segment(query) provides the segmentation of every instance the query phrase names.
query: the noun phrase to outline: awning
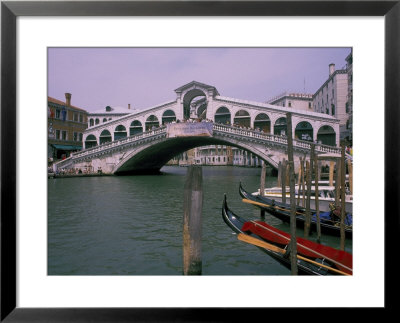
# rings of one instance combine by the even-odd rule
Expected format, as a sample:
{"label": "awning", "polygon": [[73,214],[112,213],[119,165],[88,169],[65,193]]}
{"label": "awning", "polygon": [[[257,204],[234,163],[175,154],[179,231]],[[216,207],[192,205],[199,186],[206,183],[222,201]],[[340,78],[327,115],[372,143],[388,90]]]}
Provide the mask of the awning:
{"label": "awning", "polygon": [[60,150],[82,150],[82,147],[81,146],[67,145],[61,145],[53,144],[52,146],[57,149]]}

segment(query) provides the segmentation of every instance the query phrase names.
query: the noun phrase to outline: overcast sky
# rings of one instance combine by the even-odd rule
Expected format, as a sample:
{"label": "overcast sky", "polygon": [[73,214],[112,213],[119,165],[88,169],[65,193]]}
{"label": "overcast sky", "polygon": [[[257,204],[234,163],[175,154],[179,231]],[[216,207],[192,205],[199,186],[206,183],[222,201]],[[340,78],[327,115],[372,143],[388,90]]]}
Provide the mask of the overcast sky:
{"label": "overcast sky", "polygon": [[99,110],[108,105],[126,107],[130,103],[132,108],[147,108],[176,99],[175,89],[194,80],[216,87],[221,96],[263,102],[285,91],[313,93],[327,80],[329,73],[329,64],[333,62],[338,70],[346,66],[345,59],[350,52],[350,48],[48,48],[48,96],[65,102],[65,92],[72,93],[71,104],[89,111]]}

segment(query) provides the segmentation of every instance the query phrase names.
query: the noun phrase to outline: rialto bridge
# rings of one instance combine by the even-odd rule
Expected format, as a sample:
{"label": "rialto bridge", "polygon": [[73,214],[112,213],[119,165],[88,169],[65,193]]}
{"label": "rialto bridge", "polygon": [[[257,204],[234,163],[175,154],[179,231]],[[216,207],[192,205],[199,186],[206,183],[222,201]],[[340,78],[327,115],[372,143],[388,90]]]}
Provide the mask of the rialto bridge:
{"label": "rialto bridge", "polygon": [[225,145],[237,147],[257,155],[272,166],[277,167],[280,160],[287,157],[286,120],[286,113],[291,111],[294,142],[294,153],[297,157],[309,154],[312,142],[316,143],[316,153],[340,153],[339,142],[339,122],[336,118],[324,114],[281,107],[264,103],[247,101],[220,96],[215,87],[193,81],[175,90],[176,100],[100,123],[89,125],[83,136],[84,149],[72,155],[65,160],[55,164],[55,168],[101,169],[103,173],[118,174],[131,174],[157,171],[176,155],[193,148],[206,145]]}

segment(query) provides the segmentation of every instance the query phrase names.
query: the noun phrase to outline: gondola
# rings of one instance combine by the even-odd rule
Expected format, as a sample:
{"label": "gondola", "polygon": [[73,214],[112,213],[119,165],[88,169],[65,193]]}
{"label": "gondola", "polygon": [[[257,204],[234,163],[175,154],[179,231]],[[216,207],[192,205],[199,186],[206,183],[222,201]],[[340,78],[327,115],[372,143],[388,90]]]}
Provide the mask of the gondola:
{"label": "gondola", "polygon": [[[290,223],[290,219],[291,209],[290,204],[286,204],[281,202],[277,202],[267,197],[258,195],[254,195],[244,190],[240,182],[239,189],[239,193],[243,198],[243,202],[251,204],[263,210],[285,222]],[[321,233],[337,236],[340,236],[340,222],[332,220],[331,216],[331,212],[320,212],[320,221]],[[304,228],[306,209],[296,205],[296,226],[300,228]],[[352,238],[352,215],[347,213],[345,221],[345,238]],[[310,226],[310,231],[316,231],[317,227],[316,210],[310,210],[312,216]]]}
{"label": "gondola", "polygon": [[[288,268],[290,269],[291,265],[288,249],[290,239],[290,235],[261,221],[248,221],[233,213],[228,207],[225,194],[222,209],[222,216],[225,223],[237,234],[240,240],[253,244]],[[299,275],[352,275],[352,254],[339,250],[301,238],[297,238],[297,249],[298,257],[297,261],[298,271]]]}

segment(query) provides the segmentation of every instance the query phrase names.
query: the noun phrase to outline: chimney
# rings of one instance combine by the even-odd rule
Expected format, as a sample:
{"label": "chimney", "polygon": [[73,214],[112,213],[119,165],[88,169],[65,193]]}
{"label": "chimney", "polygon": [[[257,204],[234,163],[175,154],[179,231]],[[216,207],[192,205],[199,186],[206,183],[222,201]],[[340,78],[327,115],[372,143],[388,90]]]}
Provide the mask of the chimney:
{"label": "chimney", "polygon": [[130,104],[128,104],[128,109],[130,109]]}
{"label": "chimney", "polygon": [[65,93],[66,102],[66,106],[70,106],[71,104],[71,94],[69,93]]}
{"label": "chimney", "polygon": [[329,76],[331,76],[335,71],[335,64],[331,63],[330,65],[329,63]]}

